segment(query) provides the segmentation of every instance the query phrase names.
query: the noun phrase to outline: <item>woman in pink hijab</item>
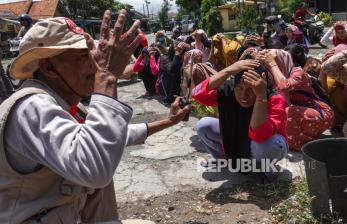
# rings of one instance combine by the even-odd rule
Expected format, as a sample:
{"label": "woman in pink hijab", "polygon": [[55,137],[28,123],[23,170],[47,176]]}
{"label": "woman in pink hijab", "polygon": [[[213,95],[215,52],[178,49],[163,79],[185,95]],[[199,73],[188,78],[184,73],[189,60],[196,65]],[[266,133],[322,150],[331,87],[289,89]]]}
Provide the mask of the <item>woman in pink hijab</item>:
{"label": "woman in pink hijab", "polygon": [[193,38],[194,36],[195,42],[192,43],[192,49],[197,49],[201,51],[203,53],[202,62],[206,62],[209,60],[211,48],[211,41],[209,41],[206,34],[204,30],[200,29],[199,29],[192,33]]}
{"label": "woman in pink hijab", "polygon": [[302,31],[296,26],[289,24],[286,29],[285,32],[288,39],[287,44],[287,46],[294,44],[298,44],[305,49],[305,54],[308,54],[309,48],[308,49],[309,43],[308,41],[305,37]]}

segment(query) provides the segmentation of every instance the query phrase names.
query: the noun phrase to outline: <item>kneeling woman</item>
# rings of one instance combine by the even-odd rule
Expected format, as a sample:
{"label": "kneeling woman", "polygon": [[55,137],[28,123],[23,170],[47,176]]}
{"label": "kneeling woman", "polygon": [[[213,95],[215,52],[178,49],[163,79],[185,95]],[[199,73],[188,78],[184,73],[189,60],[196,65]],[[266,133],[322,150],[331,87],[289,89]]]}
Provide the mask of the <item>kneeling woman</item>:
{"label": "kneeling woman", "polygon": [[[207,117],[200,120],[197,124],[197,132],[200,137],[213,157],[218,158],[237,159],[241,158],[261,160],[261,159],[280,160],[285,157],[288,149],[285,131],[286,119],[286,114],[285,109],[286,105],[284,97],[276,92],[272,87],[271,82],[267,77],[266,70],[264,66],[253,60],[241,60],[228,67],[212,76],[201,83],[193,89],[192,94],[193,98],[200,103],[207,106],[218,106],[219,112],[219,119]],[[228,80],[230,76],[235,76]]]}
{"label": "kneeling woman", "polygon": [[159,61],[160,54],[159,52],[152,48],[148,50],[147,48],[144,48],[133,66],[133,72],[138,72],[140,77],[143,81],[146,91],[145,95],[149,96],[151,95],[155,95],[156,93],[156,87],[155,87],[158,75],[160,60]]}

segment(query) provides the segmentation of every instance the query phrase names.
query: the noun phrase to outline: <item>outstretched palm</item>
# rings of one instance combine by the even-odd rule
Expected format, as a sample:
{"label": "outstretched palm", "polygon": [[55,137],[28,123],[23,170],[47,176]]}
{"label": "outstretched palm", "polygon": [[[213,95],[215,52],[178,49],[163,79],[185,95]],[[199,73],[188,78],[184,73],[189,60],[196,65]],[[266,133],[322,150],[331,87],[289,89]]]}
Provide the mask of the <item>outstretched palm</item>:
{"label": "outstretched palm", "polygon": [[136,20],[131,27],[126,33],[123,34],[122,35],[127,13],[125,9],[120,10],[118,18],[115,24],[113,32],[110,32],[111,15],[111,11],[107,10],[104,14],[103,19],[101,26],[101,30],[99,43],[97,47],[96,47],[92,38],[87,34],[85,36],[87,41],[88,47],[98,67],[98,70],[113,75],[117,78],[122,75],[125,68],[129,62],[131,56],[134,51],[138,46],[140,41],[140,37],[138,35],[138,30],[140,27],[140,21]]}

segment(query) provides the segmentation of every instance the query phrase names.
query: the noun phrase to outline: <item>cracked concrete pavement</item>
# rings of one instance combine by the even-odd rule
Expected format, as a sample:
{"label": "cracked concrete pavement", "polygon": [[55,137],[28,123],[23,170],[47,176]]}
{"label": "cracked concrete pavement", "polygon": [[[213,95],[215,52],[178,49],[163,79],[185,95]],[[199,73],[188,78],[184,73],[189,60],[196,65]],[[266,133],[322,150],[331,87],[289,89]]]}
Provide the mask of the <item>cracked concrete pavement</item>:
{"label": "cracked concrete pavement", "polygon": [[[117,201],[121,202],[132,201],[173,193],[177,191],[193,191],[197,189],[211,189],[229,187],[235,184],[240,184],[246,182],[256,182],[259,180],[253,175],[243,175],[236,173],[232,173],[225,171],[218,173],[205,172],[199,165],[199,158],[206,155],[204,148],[197,135],[194,127],[198,120],[197,118],[191,115],[190,121],[181,123],[149,137],[144,144],[126,148],[121,162],[117,169],[114,177],[117,197]],[[135,123],[146,122],[160,119],[167,116],[169,109],[161,104],[158,98],[149,98],[141,96],[145,91],[142,82],[130,83],[132,82],[121,82],[119,90],[119,99],[132,107],[134,111],[131,123]],[[304,176],[304,168],[301,154],[290,152],[287,158],[279,162],[280,166],[284,168],[284,172],[280,174],[280,178],[287,179]]]}

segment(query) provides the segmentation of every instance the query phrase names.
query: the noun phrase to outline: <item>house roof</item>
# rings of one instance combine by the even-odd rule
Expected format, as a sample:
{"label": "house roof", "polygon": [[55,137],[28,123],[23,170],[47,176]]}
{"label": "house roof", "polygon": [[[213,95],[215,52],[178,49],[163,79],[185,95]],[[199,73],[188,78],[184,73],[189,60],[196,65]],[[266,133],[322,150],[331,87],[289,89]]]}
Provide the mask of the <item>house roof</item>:
{"label": "house roof", "polygon": [[15,16],[18,16],[23,13],[28,13],[28,10],[31,4],[31,2],[30,0],[28,1],[21,1],[9,3],[0,4],[0,11],[8,11],[12,12]]}
{"label": "house roof", "polygon": [[8,11],[12,12],[15,16],[19,16],[20,14],[25,13],[29,14],[33,19],[43,19],[53,17],[56,15],[57,10],[61,10],[59,11],[66,15],[68,14],[64,7],[60,4],[60,0],[20,0],[15,2],[9,3],[0,4],[0,11]]}
{"label": "house roof", "polygon": [[43,0],[41,1],[34,1],[32,6],[29,12],[29,15],[34,19],[43,19],[47,18],[54,17],[58,7],[59,0]]}

